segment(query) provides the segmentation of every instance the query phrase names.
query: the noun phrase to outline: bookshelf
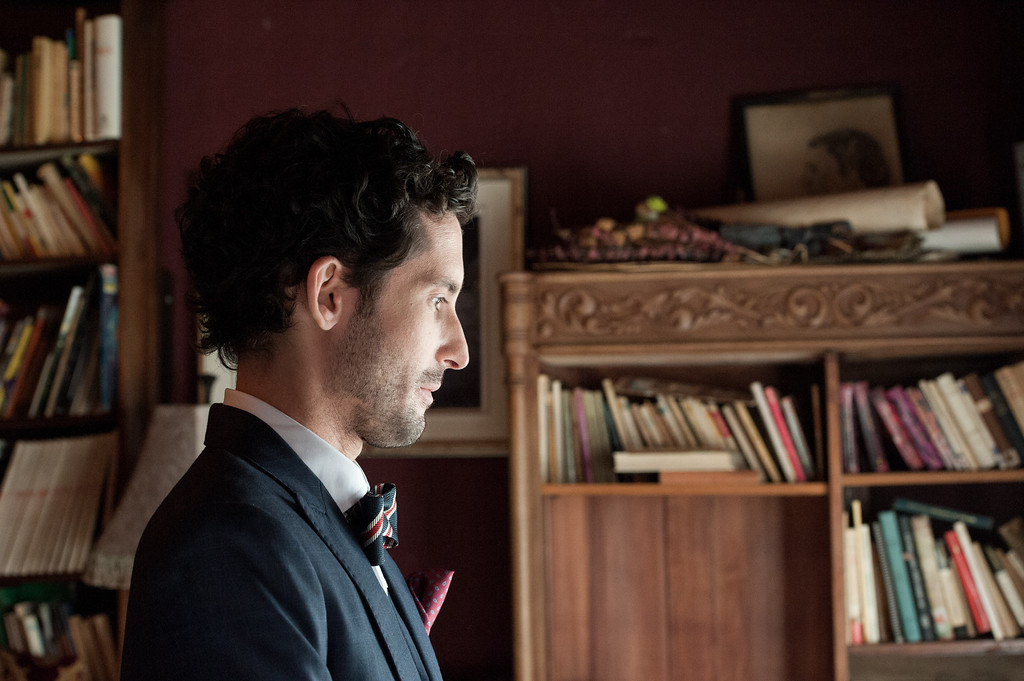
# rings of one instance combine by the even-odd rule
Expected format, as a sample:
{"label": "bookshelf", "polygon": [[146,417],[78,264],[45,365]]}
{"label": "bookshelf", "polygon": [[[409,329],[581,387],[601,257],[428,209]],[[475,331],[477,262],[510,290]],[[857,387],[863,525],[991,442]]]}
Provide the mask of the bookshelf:
{"label": "bookshelf", "polygon": [[[510,490],[512,529],[515,678],[520,681],[639,678],[662,679],[790,678],[874,679],[901,665],[909,678],[938,679],[951,662],[1001,678],[1020,678],[1022,641],[978,640],[920,644],[846,645],[843,564],[844,515],[852,498],[861,499],[869,516],[889,506],[892,496],[922,496],[925,501],[993,513],[1004,520],[1024,512],[1023,470],[843,473],[839,416],[839,383],[852,379],[887,383],[915,380],[945,371],[989,370],[1024,357],[1024,269],[1019,262],[965,262],[903,265],[802,266],[765,268],[718,265],[513,273],[503,277],[506,357],[510,390]],[[811,383],[821,386],[826,478],[809,483],[666,485],[655,483],[566,484],[542,482],[538,452],[537,377],[541,372],[575,385],[594,386],[605,376],[637,375],[738,389],[756,379],[806,399]]]}
{"label": "bookshelf", "polygon": [[[116,253],[102,256],[92,253],[75,256],[6,258],[0,261],[0,298],[23,310],[45,302],[62,305],[73,285],[82,283],[103,263],[115,263],[118,271],[117,398],[109,411],[80,415],[38,416],[16,415],[0,421],[0,440],[45,440],[117,433],[117,444],[104,508],[110,509],[123,479],[132,468],[143,441],[148,417],[158,398],[159,330],[157,271],[157,166],[161,109],[162,9],[160,3],[126,0],[119,2],[82,2],[88,16],[117,12],[122,20],[122,48],[123,70],[120,138],[80,142],[66,141],[0,146],[0,176],[6,178],[19,171],[36,182],[35,169],[47,162],[59,163],[61,156],[87,154],[97,157],[115,180],[112,191],[116,214]],[[55,1],[19,4],[8,11],[0,35],[0,45],[12,55],[29,50],[35,34],[61,39],[66,28],[75,26],[75,5]],[[5,580],[3,586],[30,585],[40,581],[75,581],[77,574],[32,574]]]}

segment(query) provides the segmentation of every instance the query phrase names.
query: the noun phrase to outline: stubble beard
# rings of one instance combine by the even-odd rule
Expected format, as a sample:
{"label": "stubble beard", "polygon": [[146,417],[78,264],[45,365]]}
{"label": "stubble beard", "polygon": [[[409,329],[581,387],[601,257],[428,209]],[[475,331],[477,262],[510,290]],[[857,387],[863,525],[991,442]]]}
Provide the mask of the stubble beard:
{"label": "stubble beard", "polygon": [[410,445],[419,439],[425,427],[425,415],[411,398],[414,389],[422,384],[406,374],[400,353],[394,346],[390,346],[377,316],[362,307],[350,321],[343,337],[338,341],[335,351],[336,362],[330,377],[331,394],[338,396],[338,405],[351,404],[349,415],[339,413],[339,418],[348,419],[347,428],[372,447],[393,448]]}

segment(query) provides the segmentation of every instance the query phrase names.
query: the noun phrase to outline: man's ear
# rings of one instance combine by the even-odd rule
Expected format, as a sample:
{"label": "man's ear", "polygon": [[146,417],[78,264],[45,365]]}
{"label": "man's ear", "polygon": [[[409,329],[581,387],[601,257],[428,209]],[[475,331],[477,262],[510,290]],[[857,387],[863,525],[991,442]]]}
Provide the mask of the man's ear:
{"label": "man's ear", "polygon": [[323,256],[314,262],[307,273],[305,291],[307,308],[315,324],[323,330],[331,329],[348,317],[354,310],[353,304],[358,300],[358,292],[347,284],[344,279],[345,269],[338,259],[332,256]]}

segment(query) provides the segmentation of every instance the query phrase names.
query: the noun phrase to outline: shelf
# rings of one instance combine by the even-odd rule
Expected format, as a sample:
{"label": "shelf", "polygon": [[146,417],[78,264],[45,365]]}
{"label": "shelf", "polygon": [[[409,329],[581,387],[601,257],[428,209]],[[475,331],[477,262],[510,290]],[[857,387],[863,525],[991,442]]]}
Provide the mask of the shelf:
{"label": "shelf", "polygon": [[97,156],[115,154],[118,150],[120,142],[115,140],[75,144],[60,144],[25,147],[14,147],[0,148],[0,170],[7,171],[12,171],[23,168],[34,167],[67,153],[75,154],[88,153]]}
{"label": "shelf", "polygon": [[810,482],[812,483],[746,484],[679,484],[641,483],[577,484],[543,484],[542,489],[543,496],[777,496],[824,497],[827,493],[827,484],[822,482]]}
{"label": "shelf", "polygon": [[931,657],[1019,655],[1024,654],[1024,639],[1019,638],[1000,641],[982,638],[969,640],[910,643],[887,643],[868,645],[848,646],[848,652],[851,657]]}
{"label": "shelf", "polygon": [[844,474],[840,477],[839,484],[844,487],[921,486],[1024,482],[1024,469],[996,470],[967,472],[963,471],[925,471],[878,473]]}
{"label": "shelf", "polygon": [[73,436],[106,432],[114,429],[117,424],[116,416],[112,414],[101,414],[85,416],[63,416],[47,418],[30,418],[0,420],[0,438],[31,439],[45,437]]}

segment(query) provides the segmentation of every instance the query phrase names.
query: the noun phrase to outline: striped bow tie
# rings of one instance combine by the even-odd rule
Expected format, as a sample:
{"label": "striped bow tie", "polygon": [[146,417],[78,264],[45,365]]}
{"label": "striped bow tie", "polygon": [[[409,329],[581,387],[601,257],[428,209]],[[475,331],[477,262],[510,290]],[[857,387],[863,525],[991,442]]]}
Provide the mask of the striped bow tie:
{"label": "striped bow tie", "polygon": [[397,524],[396,487],[391,482],[376,485],[345,514],[357,534],[358,538],[372,565],[382,565],[386,550],[398,545]]}

